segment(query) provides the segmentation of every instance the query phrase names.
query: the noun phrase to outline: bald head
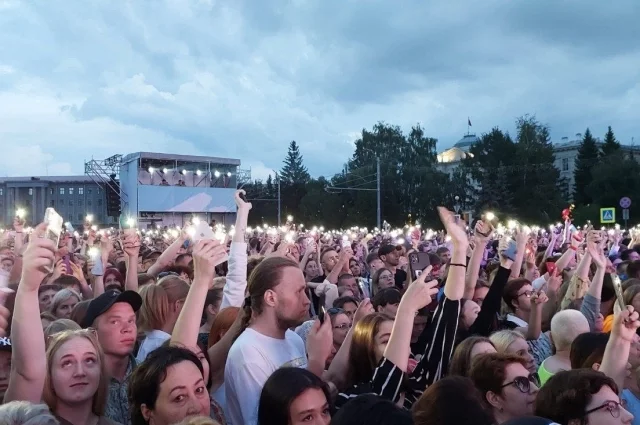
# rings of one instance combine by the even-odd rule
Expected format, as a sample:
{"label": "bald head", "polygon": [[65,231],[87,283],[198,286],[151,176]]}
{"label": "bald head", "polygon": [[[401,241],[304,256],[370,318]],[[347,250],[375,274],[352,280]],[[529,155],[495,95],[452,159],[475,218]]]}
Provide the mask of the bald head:
{"label": "bald head", "polygon": [[556,350],[560,351],[569,350],[573,341],[580,334],[589,332],[590,330],[588,322],[584,315],[578,310],[567,309],[559,312],[554,315],[551,321],[551,336],[556,347]]}

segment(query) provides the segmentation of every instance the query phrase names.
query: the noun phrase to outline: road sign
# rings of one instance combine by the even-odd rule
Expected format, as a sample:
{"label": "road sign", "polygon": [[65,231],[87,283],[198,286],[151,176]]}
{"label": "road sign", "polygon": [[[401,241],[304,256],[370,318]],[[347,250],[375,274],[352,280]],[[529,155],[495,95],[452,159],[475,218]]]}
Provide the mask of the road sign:
{"label": "road sign", "polygon": [[620,206],[624,209],[628,209],[631,205],[631,199],[628,197],[622,197],[619,202]]}
{"label": "road sign", "polygon": [[626,208],[622,210],[623,214],[623,220],[627,221],[628,219],[629,221],[629,210],[630,209]]}
{"label": "road sign", "polygon": [[600,211],[600,222],[603,224],[611,224],[615,223],[615,208],[601,208]]}

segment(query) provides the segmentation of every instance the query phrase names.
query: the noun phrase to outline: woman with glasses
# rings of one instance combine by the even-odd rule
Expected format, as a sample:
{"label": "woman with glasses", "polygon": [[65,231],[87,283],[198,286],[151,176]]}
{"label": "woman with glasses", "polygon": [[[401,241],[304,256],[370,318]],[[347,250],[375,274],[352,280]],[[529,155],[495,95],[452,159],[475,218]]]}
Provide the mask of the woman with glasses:
{"label": "woman with glasses", "polygon": [[[333,336],[333,343],[336,354],[345,340],[349,331],[351,328],[351,319],[347,315],[345,311],[339,308],[333,308],[327,309],[327,313],[331,319]],[[327,368],[333,357],[332,355],[327,362]]]}
{"label": "woman with glasses", "polygon": [[497,424],[501,424],[509,420],[532,415],[535,401],[539,386],[539,380],[536,373],[532,373],[526,368],[528,361],[516,355],[492,353],[479,356],[473,363],[469,376],[483,396],[483,401],[492,413]]}
{"label": "woman with glasses", "polygon": [[395,280],[394,275],[392,271],[386,268],[381,268],[376,271],[373,276],[372,281],[372,292],[371,296],[373,297],[381,290],[387,288],[395,287]]}
{"label": "woman with glasses", "polygon": [[569,371],[562,371],[551,377],[538,394],[535,406],[536,415],[551,419],[562,425],[612,425],[631,424],[634,418],[632,414],[627,410],[618,395],[619,389],[614,380],[602,373],[591,369],[578,369]]}
{"label": "woman with glasses", "polygon": [[38,289],[41,283],[46,277],[46,266],[54,263],[56,246],[52,240],[43,237],[47,226],[41,223],[35,230],[23,257],[23,273],[16,295],[12,333],[12,367],[8,389],[5,396],[5,402],[20,400],[36,403],[45,402],[62,425],[111,425],[115,423],[103,416],[107,399],[108,375],[105,369],[104,355],[94,330],[65,331],[52,336],[46,345],[41,323],[32,319],[39,315]]}

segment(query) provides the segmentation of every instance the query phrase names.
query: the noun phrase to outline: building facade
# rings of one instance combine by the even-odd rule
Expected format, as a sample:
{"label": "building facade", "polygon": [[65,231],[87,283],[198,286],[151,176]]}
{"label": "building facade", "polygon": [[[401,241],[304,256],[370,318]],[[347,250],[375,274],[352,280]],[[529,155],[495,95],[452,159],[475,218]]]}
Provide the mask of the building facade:
{"label": "building facade", "polygon": [[14,177],[0,178],[0,227],[11,227],[17,209],[24,208],[28,225],[34,225],[39,223],[43,220],[46,207],[54,207],[64,220],[72,223],[76,227],[82,224],[87,214],[92,214],[96,223],[103,224],[114,224],[113,220],[106,215],[106,193],[90,176],[41,176],[39,177]]}
{"label": "building facade", "polygon": [[[582,141],[582,136],[579,132],[572,141],[567,137],[563,137],[560,142],[553,142],[554,154],[554,165],[560,172],[560,177],[566,179],[569,193],[568,196],[572,196],[574,185],[574,176],[579,149]],[[469,150],[473,143],[479,140],[474,134],[467,134],[451,148],[442,152],[437,155],[438,163],[438,169],[451,175],[456,168],[460,165],[463,159],[472,155]],[[630,145],[621,145],[621,148],[624,153],[640,161],[640,146]],[[597,146],[602,147],[604,144],[600,139],[596,139]]]}

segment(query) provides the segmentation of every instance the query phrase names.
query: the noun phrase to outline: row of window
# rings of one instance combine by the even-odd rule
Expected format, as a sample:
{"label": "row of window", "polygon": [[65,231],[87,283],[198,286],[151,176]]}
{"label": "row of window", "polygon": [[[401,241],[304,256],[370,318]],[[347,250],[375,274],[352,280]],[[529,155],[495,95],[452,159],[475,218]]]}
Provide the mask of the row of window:
{"label": "row of window", "polygon": [[[103,203],[102,199],[98,199],[96,202],[97,207],[98,206],[102,206],[104,204]],[[84,206],[83,205],[83,200],[81,199],[79,200],[78,200],[76,205],[80,207]],[[70,206],[74,206],[74,201],[72,200],[68,200],[67,205]],[[65,205],[65,203],[64,199],[62,199],[58,201],[58,205]],[[50,200],[50,205],[51,207],[55,207],[55,200],[51,199],[53,200]],[[87,206],[92,206],[92,200],[88,199],[86,203]]]}
{"label": "row of window", "polygon": [[[84,195],[84,187],[78,187],[77,190],[78,195]],[[75,189],[74,187],[69,187],[68,190],[68,194],[70,195],[74,195]],[[59,194],[61,195],[65,195],[66,191],[64,187],[60,187],[59,190]],[[32,196],[33,194],[33,188],[29,188],[28,190],[28,194]],[[92,189],[88,187],[87,191],[87,195],[91,195],[92,193]],[[54,189],[50,187],[49,191],[52,196],[54,193]],[[3,196],[3,188],[0,188],[0,196]],[[99,187],[97,190],[97,194],[101,194],[101,190]]]}

